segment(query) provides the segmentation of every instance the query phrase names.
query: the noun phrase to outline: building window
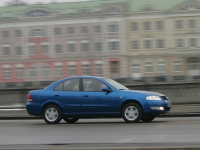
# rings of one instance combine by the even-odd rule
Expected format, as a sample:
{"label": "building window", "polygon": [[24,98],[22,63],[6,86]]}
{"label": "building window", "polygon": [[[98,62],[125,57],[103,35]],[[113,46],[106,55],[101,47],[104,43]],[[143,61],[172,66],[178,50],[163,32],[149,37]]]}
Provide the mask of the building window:
{"label": "building window", "polygon": [[140,65],[137,61],[136,63],[133,63],[132,68],[132,73],[141,73]]}
{"label": "building window", "polygon": [[36,10],[32,10],[24,15],[28,16],[26,17],[32,17],[30,18],[37,17],[42,17],[51,16],[51,14],[47,11],[40,9],[34,9]]}
{"label": "building window", "polygon": [[132,49],[134,50],[138,50],[139,48],[139,41],[132,41]]}
{"label": "building window", "polygon": [[21,30],[15,30],[15,37],[22,37],[22,33]]}
{"label": "building window", "polygon": [[89,43],[81,43],[81,48],[83,52],[89,51]]}
{"label": "building window", "polygon": [[110,7],[109,9],[108,7],[107,13],[110,14],[114,14],[119,12],[118,8],[114,7]]}
{"label": "building window", "polygon": [[183,68],[182,63],[181,61],[174,61],[173,64],[174,68],[173,66],[174,69],[172,70],[175,72],[182,72],[182,66]]}
{"label": "building window", "polygon": [[157,41],[157,48],[159,49],[163,49],[165,47],[164,44],[164,40],[160,39],[158,40]]}
{"label": "building window", "polygon": [[36,55],[35,45],[34,47],[34,45],[30,45],[29,48],[29,55]]}
{"label": "building window", "polygon": [[30,67],[29,70],[29,77],[32,78],[36,78],[37,76],[37,72],[36,67]]}
{"label": "building window", "polygon": [[61,28],[55,28],[54,31],[54,35],[61,35]]}
{"label": "building window", "polygon": [[88,27],[86,26],[81,26],[80,28],[80,32],[83,34],[85,34],[89,32],[88,29]]}
{"label": "building window", "polygon": [[189,59],[188,64],[189,62],[189,70],[199,70],[200,65],[199,60],[200,59]]}
{"label": "building window", "polygon": [[177,39],[176,42],[177,46],[175,47],[179,48],[183,48],[184,46],[184,39]]}
{"label": "building window", "polygon": [[75,76],[76,74],[76,69],[75,65],[69,65],[68,70],[69,68],[69,76]]}
{"label": "building window", "polygon": [[22,56],[23,55],[22,48],[21,46],[17,46],[15,49],[15,54],[18,56]]}
{"label": "building window", "polygon": [[183,29],[183,21],[181,20],[177,20],[175,21],[176,23],[176,29],[179,30]]}
{"label": "building window", "polygon": [[157,66],[158,64],[157,69],[158,73],[165,73],[166,71],[166,63],[163,61],[162,61],[158,62]]}
{"label": "building window", "polygon": [[47,66],[43,66],[42,69],[42,77],[49,77],[50,75],[50,68]]}
{"label": "building window", "polygon": [[109,50],[112,51],[119,51],[119,42],[117,41],[113,42],[109,42]]}
{"label": "building window", "polygon": [[151,23],[147,21],[145,22],[144,23],[144,30],[147,31],[151,30]]}
{"label": "building window", "polygon": [[98,13],[102,11],[102,8],[100,7],[95,7],[94,10],[94,12]]}
{"label": "building window", "polygon": [[43,30],[39,29],[35,29],[31,31],[29,35],[32,37],[42,37],[46,36],[46,32]]}
{"label": "building window", "polygon": [[101,31],[101,26],[94,26],[94,33],[100,33]]}
{"label": "building window", "polygon": [[96,73],[97,76],[102,76],[103,74],[103,65],[101,64],[97,64],[95,65]]}
{"label": "building window", "polygon": [[145,39],[144,42],[144,48],[147,49],[151,49],[152,47],[152,43],[151,39]]}
{"label": "building window", "polygon": [[63,75],[63,67],[61,66],[56,66],[55,69],[55,76],[58,77],[62,77]]}
{"label": "building window", "polygon": [[145,65],[145,73],[153,73],[153,66],[152,62],[146,62]]}
{"label": "building window", "polygon": [[10,32],[8,31],[2,31],[2,37],[6,38],[9,37],[10,37]]}
{"label": "building window", "polygon": [[131,25],[131,31],[136,32],[139,30],[138,27],[138,22],[132,22]]}
{"label": "building window", "polygon": [[3,78],[6,79],[10,79],[11,77],[11,69],[9,68],[3,68]]}
{"label": "building window", "polygon": [[153,11],[153,8],[149,6],[146,6],[142,8],[141,11]]}
{"label": "building window", "polygon": [[156,24],[156,29],[159,31],[163,30],[163,21],[157,21]]}
{"label": "building window", "polygon": [[68,45],[68,52],[75,52],[76,51],[75,48],[75,44],[71,43],[69,44]]}
{"label": "building window", "polygon": [[24,69],[21,67],[17,67],[16,70],[16,77],[19,78],[23,78],[24,76]]}
{"label": "building window", "polygon": [[196,20],[189,20],[188,25],[190,30],[191,29],[195,29],[196,27]]}
{"label": "building window", "polygon": [[60,44],[56,44],[55,47],[55,53],[57,54],[61,54],[62,52],[62,45]]}
{"label": "building window", "polygon": [[2,50],[3,57],[4,56],[9,56],[11,54],[10,51],[10,47],[2,47],[3,52]]}
{"label": "building window", "polygon": [[82,74],[85,75],[90,75],[90,65],[88,64],[83,64],[82,67]]}
{"label": "building window", "polygon": [[102,44],[100,42],[96,42],[98,43],[95,43],[95,48],[94,46],[95,51],[100,52],[98,51],[102,51]]}
{"label": "building window", "polygon": [[72,8],[71,8],[66,11],[70,14],[75,14],[76,13],[76,9]]}
{"label": "building window", "polygon": [[108,32],[110,33],[114,33],[118,32],[118,25],[108,25]]}
{"label": "building window", "polygon": [[68,27],[67,30],[67,34],[71,34],[69,35],[75,34],[75,28],[73,27]]}
{"label": "building window", "polygon": [[48,53],[48,45],[42,45],[42,53],[43,55],[47,55]]}
{"label": "building window", "polygon": [[189,41],[189,47],[193,48],[197,47],[197,39],[195,38],[190,38]]}
{"label": "building window", "polygon": [[89,13],[89,10],[87,9],[82,9],[78,12],[81,14],[85,14]]}

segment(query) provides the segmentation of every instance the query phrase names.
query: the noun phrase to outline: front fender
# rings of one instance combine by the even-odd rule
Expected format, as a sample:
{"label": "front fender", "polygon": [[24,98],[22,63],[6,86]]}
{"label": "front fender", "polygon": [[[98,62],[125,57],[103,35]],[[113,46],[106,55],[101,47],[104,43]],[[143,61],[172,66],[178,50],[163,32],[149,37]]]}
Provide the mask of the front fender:
{"label": "front fender", "polygon": [[120,108],[120,112],[122,108],[125,104],[133,102],[138,103],[141,107],[141,108],[144,113],[145,108],[145,104],[140,101],[142,100],[134,99],[127,99],[129,98],[125,99],[121,101],[120,102],[119,104]]}

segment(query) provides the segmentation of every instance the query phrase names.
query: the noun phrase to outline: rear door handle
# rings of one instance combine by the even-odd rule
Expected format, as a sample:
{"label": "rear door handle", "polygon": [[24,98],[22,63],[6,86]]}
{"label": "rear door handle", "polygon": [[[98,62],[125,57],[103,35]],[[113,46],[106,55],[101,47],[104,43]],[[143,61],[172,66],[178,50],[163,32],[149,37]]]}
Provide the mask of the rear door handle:
{"label": "rear door handle", "polygon": [[84,95],[83,97],[88,97],[88,95]]}
{"label": "rear door handle", "polygon": [[60,95],[56,95],[54,96],[58,96]]}

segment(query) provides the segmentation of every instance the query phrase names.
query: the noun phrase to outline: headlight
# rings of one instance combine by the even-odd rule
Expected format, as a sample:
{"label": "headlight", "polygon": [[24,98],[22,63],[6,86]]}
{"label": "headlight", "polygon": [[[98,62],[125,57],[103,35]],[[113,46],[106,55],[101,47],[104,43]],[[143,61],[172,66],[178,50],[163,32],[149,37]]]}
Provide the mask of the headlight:
{"label": "headlight", "polygon": [[161,100],[161,98],[157,96],[148,96],[147,95],[146,100]]}

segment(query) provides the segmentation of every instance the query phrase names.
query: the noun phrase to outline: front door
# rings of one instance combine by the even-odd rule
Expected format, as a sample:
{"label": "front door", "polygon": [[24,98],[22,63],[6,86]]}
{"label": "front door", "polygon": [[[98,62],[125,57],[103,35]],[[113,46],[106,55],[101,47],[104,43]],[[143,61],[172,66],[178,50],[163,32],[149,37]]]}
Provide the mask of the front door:
{"label": "front door", "polygon": [[95,115],[97,114],[101,115],[102,114],[113,114],[117,111],[116,106],[116,93],[115,91],[109,92],[102,91],[102,87],[107,87],[107,85],[96,79],[84,78],[83,77],[83,82],[82,101],[82,113],[85,114]]}

